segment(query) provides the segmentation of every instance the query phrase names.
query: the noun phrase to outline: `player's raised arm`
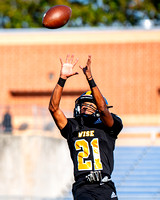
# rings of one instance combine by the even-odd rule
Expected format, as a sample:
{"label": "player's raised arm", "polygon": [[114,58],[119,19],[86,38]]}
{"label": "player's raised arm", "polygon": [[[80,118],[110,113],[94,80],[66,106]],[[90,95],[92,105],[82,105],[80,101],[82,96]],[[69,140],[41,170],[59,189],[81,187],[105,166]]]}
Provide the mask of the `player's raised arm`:
{"label": "player's raised arm", "polygon": [[73,54],[72,56],[67,55],[65,62],[62,61],[62,59],[60,59],[61,65],[60,77],[57,84],[56,85],[52,93],[50,100],[49,106],[49,110],[57,126],[60,130],[64,128],[67,123],[67,119],[62,111],[59,106],[63,90],[63,88],[67,79],[72,76],[79,73],[75,72],[73,72],[73,69],[76,64],[78,61],[78,59],[77,58],[74,62],[74,58]]}
{"label": "player's raised arm", "polygon": [[91,57],[89,54],[88,58],[87,63],[85,67],[80,66],[80,67],[83,71],[83,72],[85,75],[90,87],[94,98],[96,103],[97,108],[100,114],[100,117],[104,124],[108,126],[109,127],[111,127],[113,125],[114,121],[112,116],[108,109],[107,105],[104,98],[103,97],[103,96],[100,91],[93,78],[91,71]]}

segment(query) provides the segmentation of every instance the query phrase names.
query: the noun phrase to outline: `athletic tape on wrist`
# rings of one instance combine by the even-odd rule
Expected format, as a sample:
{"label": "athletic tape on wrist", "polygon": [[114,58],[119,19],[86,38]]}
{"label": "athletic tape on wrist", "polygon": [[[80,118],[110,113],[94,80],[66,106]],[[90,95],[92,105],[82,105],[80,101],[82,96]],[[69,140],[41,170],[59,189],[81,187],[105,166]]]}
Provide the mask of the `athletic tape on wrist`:
{"label": "athletic tape on wrist", "polygon": [[88,82],[90,86],[90,88],[96,87],[96,82],[95,84],[94,79],[90,79],[92,80],[88,80]]}
{"label": "athletic tape on wrist", "polygon": [[64,87],[66,81],[67,80],[60,77],[58,81],[58,85],[61,85],[59,86]]}

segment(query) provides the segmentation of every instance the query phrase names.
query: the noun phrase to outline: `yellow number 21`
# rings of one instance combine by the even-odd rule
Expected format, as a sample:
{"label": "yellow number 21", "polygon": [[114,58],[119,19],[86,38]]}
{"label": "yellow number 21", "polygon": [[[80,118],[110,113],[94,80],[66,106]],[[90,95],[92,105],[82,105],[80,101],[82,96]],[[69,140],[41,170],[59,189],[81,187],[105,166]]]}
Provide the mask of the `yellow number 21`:
{"label": "yellow number 21", "polygon": [[[80,140],[75,141],[75,148],[76,150],[80,150],[77,156],[78,165],[78,169],[79,171],[84,170],[93,170],[92,165],[92,161],[90,160],[83,160],[88,158],[90,154],[89,142],[84,139],[80,139]],[[90,145],[92,148],[94,163],[94,170],[101,170],[103,169],[100,157],[99,146],[98,142],[98,138],[94,138],[90,143]]]}

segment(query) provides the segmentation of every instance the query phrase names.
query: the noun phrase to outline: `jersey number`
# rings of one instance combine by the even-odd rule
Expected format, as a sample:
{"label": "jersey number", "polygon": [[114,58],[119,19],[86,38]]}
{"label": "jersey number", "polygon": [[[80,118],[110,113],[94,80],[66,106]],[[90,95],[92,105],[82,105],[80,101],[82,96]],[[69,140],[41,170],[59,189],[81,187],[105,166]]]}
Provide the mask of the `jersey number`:
{"label": "jersey number", "polygon": [[93,156],[94,170],[102,170],[102,164],[101,162],[99,149],[98,138],[94,138],[90,143],[90,145],[89,147],[89,142],[84,139],[79,140],[75,141],[75,146],[76,150],[82,150],[78,153],[77,157],[78,165],[78,169],[79,171],[84,170],[93,170],[92,165],[92,161],[90,160],[83,160],[88,158],[90,154],[90,147],[91,147],[92,148]]}

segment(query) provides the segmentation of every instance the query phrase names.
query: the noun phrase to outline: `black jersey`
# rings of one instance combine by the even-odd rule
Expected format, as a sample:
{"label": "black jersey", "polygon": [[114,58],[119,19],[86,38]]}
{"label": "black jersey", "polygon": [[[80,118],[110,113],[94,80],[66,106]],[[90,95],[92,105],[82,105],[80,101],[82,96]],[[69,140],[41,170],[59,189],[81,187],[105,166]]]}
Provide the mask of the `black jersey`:
{"label": "black jersey", "polygon": [[85,123],[80,127],[79,122],[76,118],[68,118],[67,124],[61,131],[62,136],[67,139],[68,145],[70,150],[70,154],[74,165],[74,175],[76,182],[80,178],[85,176],[91,171],[96,171],[96,170],[100,171],[104,174],[109,175],[112,173],[114,164],[113,153],[115,146],[115,142],[119,133],[123,127],[121,119],[116,115],[112,113],[112,116],[114,120],[114,123],[112,127],[108,127],[104,125],[101,121],[95,124],[91,122],[89,123]]}

